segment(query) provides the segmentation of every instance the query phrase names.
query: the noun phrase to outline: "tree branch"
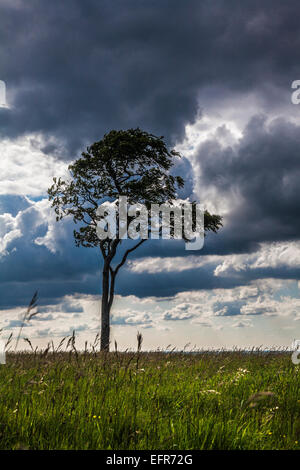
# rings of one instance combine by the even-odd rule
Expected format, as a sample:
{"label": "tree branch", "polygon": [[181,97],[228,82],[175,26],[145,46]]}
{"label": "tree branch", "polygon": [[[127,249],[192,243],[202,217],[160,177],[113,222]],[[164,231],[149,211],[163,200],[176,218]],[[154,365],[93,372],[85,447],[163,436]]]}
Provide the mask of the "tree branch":
{"label": "tree branch", "polygon": [[144,242],[148,239],[143,239],[133,247],[132,248],[127,250],[123,256],[122,261],[119,263],[114,271],[115,275],[117,274],[119,270],[125,263],[129,254],[136,249]]}
{"label": "tree branch", "polygon": [[[109,264],[110,278],[110,286],[109,301],[108,305],[109,309],[109,311],[111,307],[113,302],[114,296],[115,279],[119,270],[125,263],[129,254],[140,246],[147,239],[143,239],[133,247],[125,252],[123,256],[122,261],[118,264],[116,268],[114,270]],[[116,247],[115,250],[116,252]]]}

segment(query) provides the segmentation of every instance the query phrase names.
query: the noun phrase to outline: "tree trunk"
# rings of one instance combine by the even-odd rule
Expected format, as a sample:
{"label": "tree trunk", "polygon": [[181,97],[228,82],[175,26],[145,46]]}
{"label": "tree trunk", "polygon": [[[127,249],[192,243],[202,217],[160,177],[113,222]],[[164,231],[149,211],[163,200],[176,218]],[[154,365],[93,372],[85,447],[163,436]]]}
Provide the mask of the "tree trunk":
{"label": "tree trunk", "polygon": [[103,267],[102,289],[102,293],[101,316],[101,332],[100,347],[101,351],[109,351],[110,333],[110,320],[109,315],[110,317],[109,294],[109,265]]}
{"label": "tree trunk", "polygon": [[112,260],[115,255],[117,246],[120,240],[114,240],[110,251],[108,255],[105,253],[105,249],[100,245],[104,260],[104,264],[102,276],[102,294],[101,317],[101,325],[100,348],[101,351],[109,351],[110,337],[110,313],[114,297],[115,281],[118,271],[125,263],[129,254],[141,245],[146,239],[142,239],[133,247],[127,250],[123,256],[122,260],[114,270],[110,265]]}

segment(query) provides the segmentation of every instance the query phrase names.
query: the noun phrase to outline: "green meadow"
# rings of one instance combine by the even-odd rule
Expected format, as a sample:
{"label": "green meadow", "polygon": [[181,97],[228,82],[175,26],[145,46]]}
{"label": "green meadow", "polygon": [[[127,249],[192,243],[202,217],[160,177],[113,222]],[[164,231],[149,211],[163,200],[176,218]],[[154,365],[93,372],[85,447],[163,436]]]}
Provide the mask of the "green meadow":
{"label": "green meadow", "polygon": [[79,352],[74,348],[68,352],[51,350],[7,354],[7,364],[0,366],[0,449],[138,449],[160,450],[225,449],[300,449],[300,368],[291,362],[291,352],[264,352],[257,350],[247,353],[241,351],[227,352],[203,352],[188,354],[181,352],[113,352],[109,353]]}

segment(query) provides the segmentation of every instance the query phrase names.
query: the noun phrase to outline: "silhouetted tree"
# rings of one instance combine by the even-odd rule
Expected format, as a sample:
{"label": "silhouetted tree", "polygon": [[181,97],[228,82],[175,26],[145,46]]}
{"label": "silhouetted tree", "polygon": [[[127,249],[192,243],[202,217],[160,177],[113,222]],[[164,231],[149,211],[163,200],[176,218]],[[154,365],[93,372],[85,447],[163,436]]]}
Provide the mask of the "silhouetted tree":
{"label": "silhouetted tree", "polygon": [[[110,313],[114,298],[116,277],[120,269],[125,263],[129,255],[147,240],[142,239],[135,243],[122,254],[118,263],[113,265],[113,261],[123,241],[119,237],[102,240],[98,238],[96,230],[99,217],[96,212],[98,207],[106,200],[116,201],[120,195],[127,196],[129,204],[144,204],[149,212],[151,204],[162,204],[171,201],[176,198],[176,190],[184,186],[184,180],[179,176],[171,176],[170,171],[176,157],[180,157],[179,153],[174,150],[168,150],[163,137],[157,137],[138,128],[128,130],[112,131],[107,134],[99,141],[88,147],[86,152],[82,152],[82,157],[69,166],[69,170],[71,177],[70,181],[64,181],[60,178],[53,178],[54,183],[48,190],[49,198],[55,210],[57,221],[68,215],[72,216],[75,223],[80,223],[79,229],[74,231],[75,242],[77,246],[91,247],[99,247],[103,258],[102,284],[101,327],[101,350],[109,350],[110,332]],[[217,231],[221,225],[221,217],[217,215],[211,215],[206,211],[204,216],[205,230]]]}

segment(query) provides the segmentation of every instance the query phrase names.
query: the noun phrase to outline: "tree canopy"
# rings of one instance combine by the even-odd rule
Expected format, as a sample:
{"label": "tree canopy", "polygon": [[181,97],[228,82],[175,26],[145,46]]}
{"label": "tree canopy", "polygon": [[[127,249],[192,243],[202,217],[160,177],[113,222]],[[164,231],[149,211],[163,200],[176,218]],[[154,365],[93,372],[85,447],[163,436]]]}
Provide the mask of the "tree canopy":
{"label": "tree canopy", "polygon": [[[119,196],[126,196],[129,204],[143,204],[149,212],[151,204],[158,204],[171,203],[176,198],[178,190],[184,186],[184,179],[180,176],[173,176],[170,171],[176,159],[180,158],[180,154],[174,150],[169,151],[164,141],[164,136],[158,137],[137,128],[126,130],[112,131],[104,135],[103,139],[89,146],[82,156],[69,166],[70,180],[66,181],[61,178],[53,178],[53,184],[48,191],[49,198],[55,211],[57,221],[67,216],[72,216],[74,221],[79,226],[74,232],[76,246],[92,247],[99,247],[104,260],[102,278],[102,313],[101,348],[106,350],[109,346],[109,315],[114,296],[116,276],[119,270],[125,263],[129,254],[141,245],[145,240],[144,238],[126,250],[118,264],[113,267],[112,262],[122,241],[120,238],[110,239],[99,239],[96,231],[99,220],[97,213],[98,207],[106,201],[116,201]],[[204,218],[204,230],[217,232],[222,224],[220,215],[212,215],[205,211]]]}

